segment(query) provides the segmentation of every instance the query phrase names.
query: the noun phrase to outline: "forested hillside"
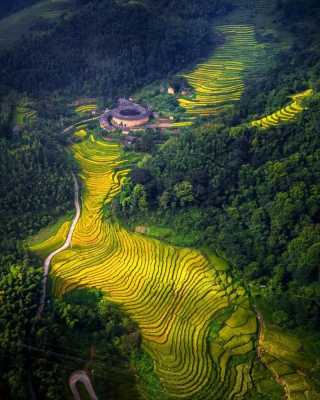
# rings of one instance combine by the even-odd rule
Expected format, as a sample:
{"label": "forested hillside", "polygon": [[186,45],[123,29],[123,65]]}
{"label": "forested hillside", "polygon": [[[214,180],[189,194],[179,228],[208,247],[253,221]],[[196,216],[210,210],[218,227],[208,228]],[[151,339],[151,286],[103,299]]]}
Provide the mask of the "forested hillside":
{"label": "forested hillside", "polygon": [[[320,38],[317,23],[320,13],[318,2],[297,2],[292,10],[292,2],[282,1],[279,5],[278,20],[293,37],[292,47],[279,55],[267,76],[261,76],[249,84],[239,104],[232,113],[226,113],[212,122],[201,123],[169,141],[148,158],[142,167],[133,171],[131,180],[124,188],[118,203],[123,218],[143,224],[148,215],[151,225],[155,223],[171,228],[178,233],[180,238],[185,235],[185,242],[198,246],[205,245],[223,255],[231,262],[242,278],[273,310],[274,322],[288,327],[305,326],[318,330],[320,323],[320,286],[319,282],[320,234],[319,216],[320,210],[320,173],[319,98],[320,66],[318,58]],[[288,101],[287,97],[307,88],[313,88],[315,95],[304,104],[308,109],[292,122],[262,130],[249,128],[245,123],[261,115],[275,111]],[[139,205],[139,197],[144,198],[143,207]]]}
{"label": "forested hillside", "polygon": [[0,259],[1,273],[9,266],[11,262],[15,262],[23,258],[22,240],[35,233],[41,228],[54,221],[72,207],[72,194],[71,163],[64,148],[60,143],[63,138],[59,138],[59,123],[48,117],[45,121],[42,117],[23,125],[16,125],[18,103],[19,99],[16,95],[4,96],[0,114],[0,167],[1,171],[0,178],[0,229],[1,233],[0,248],[1,255]]}
{"label": "forested hillside", "polygon": [[19,10],[25,7],[27,7],[37,2],[39,0],[2,0],[1,4],[0,13],[0,18],[1,18],[9,14]]}
{"label": "forested hillside", "polygon": [[111,99],[116,95],[130,94],[135,87],[174,72],[194,62],[212,48],[212,28],[209,22],[215,14],[225,12],[228,8],[222,0],[213,1],[203,0],[197,2],[181,1],[172,2],[156,1],[127,2],[91,0],[78,3],[71,17],[61,20],[54,30],[40,36],[30,34],[15,48],[2,53],[0,57],[1,71],[0,84],[6,86],[10,81],[10,86],[20,91],[26,91],[30,94],[37,95],[63,89],[74,94],[101,96]]}

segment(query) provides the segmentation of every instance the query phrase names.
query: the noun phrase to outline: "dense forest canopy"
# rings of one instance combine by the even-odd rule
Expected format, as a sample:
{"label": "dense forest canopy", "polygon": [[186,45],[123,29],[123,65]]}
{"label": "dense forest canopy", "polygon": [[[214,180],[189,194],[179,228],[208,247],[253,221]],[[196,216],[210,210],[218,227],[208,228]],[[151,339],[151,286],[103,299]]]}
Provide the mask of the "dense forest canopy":
{"label": "dense forest canopy", "polygon": [[160,1],[130,2],[104,1],[86,1],[81,5],[77,5],[73,14],[59,23],[54,30],[50,30],[47,34],[29,36],[15,49],[8,50],[0,56],[1,73],[0,84],[6,86],[10,81],[10,86],[20,91],[26,91],[30,94],[37,95],[64,88],[76,94],[102,95],[110,99],[119,94],[129,93],[138,86],[176,71],[194,62],[212,48],[212,28],[209,22],[216,13],[226,12],[227,8],[221,0],[212,1],[202,0],[196,3],[187,1],[171,2]]}
{"label": "dense forest canopy", "polygon": [[61,144],[59,123],[50,117],[46,119],[38,118],[35,122],[24,125],[15,125],[16,113],[19,99],[15,93],[4,97],[0,113],[0,157],[1,161],[0,188],[0,229],[1,233],[0,250],[0,275],[5,269],[5,265],[9,262],[15,262],[23,257],[22,241],[30,235],[34,234],[41,228],[54,221],[61,215],[71,208],[72,202],[72,191],[71,164],[65,148]]}

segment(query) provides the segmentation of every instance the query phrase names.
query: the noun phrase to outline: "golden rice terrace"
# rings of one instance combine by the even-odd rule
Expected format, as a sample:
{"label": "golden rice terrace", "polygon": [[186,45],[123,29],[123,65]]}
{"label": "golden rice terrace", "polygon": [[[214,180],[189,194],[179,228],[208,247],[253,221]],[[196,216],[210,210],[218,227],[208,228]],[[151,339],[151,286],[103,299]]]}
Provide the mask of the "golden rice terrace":
{"label": "golden rice terrace", "polygon": [[262,130],[270,128],[286,123],[293,122],[297,119],[298,115],[302,113],[305,109],[303,101],[307,98],[311,97],[313,93],[312,88],[307,90],[299,93],[291,97],[292,100],[290,104],[282,108],[281,109],[259,119],[251,122],[250,125],[257,128]]}
{"label": "golden rice terrace", "polygon": [[225,25],[216,27],[216,32],[224,38],[224,42],[205,63],[200,64],[191,72],[182,75],[193,89],[194,93],[193,98],[185,97],[181,97],[178,102],[186,111],[187,115],[194,116],[213,116],[240,100],[244,90],[244,79],[251,69],[257,65],[257,59],[258,51],[261,46],[257,42],[255,36],[255,30],[253,25],[241,24],[237,25]]}
{"label": "golden rice terrace", "polygon": [[144,349],[153,357],[155,371],[167,395],[174,398],[203,399],[226,399],[241,398],[252,386],[250,373],[254,354],[253,350],[256,337],[256,317],[251,309],[245,290],[236,283],[223,271],[218,271],[199,251],[177,248],[126,230],[103,219],[102,207],[118,193],[128,171],[120,159],[120,146],[94,139],[91,135],[87,140],[73,146],[73,151],[81,169],[81,178],[83,186],[81,216],[74,233],[71,248],[59,254],[53,259],[52,270],[55,295],[61,295],[75,288],[84,287],[98,288],[104,292],[106,298],[122,306],[139,325],[142,333]]}

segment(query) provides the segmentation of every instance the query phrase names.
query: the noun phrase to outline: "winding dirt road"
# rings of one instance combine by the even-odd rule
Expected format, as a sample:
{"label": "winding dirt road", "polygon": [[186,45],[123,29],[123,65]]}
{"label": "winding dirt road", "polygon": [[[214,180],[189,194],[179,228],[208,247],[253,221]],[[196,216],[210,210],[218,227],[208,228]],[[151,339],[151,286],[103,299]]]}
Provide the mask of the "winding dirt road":
{"label": "winding dirt road", "polygon": [[100,115],[94,117],[79,121],[65,128],[62,132],[63,134],[67,133],[73,129],[76,129],[79,125],[83,124],[96,120],[98,120],[104,114],[100,114]]}
{"label": "winding dirt road", "polygon": [[[51,262],[54,256],[67,249],[71,244],[73,234],[81,214],[81,210],[79,198],[79,185],[75,174],[72,173],[74,184],[74,203],[76,211],[76,215],[74,217],[71,225],[66,239],[63,245],[48,255],[44,262],[43,267],[44,271],[43,275],[42,288],[42,294],[39,305],[38,314],[39,319],[43,312],[46,300],[47,294],[47,284],[50,267]],[[82,370],[78,370],[71,374],[69,381],[69,386],[75,400],[81,400],[79,392],[76,386],[79,382],[84,385],[89,395],[91,400],[98,400],[92,385],[90,378],[86,372]]]}
{"label": "winding dirt road", "polygon": [[43,267],[44,271],[42,285],[42,293],[39,306],[38,313],[38,317],[40,318],[43,312],[47,294],[47,284],[50,266],[52,260],[54,256],[61,252],[65,250],[70,246],[73,234],[81,214],[81,211],[79,199],[79,185],[76,177],[73,172],[72,175],[74,182],[74,192],[75,194],[74,201],[76,212],[76,214],[73,220],[67,236],[66,240],[62,246],[51,253],[47,257],[44,262]]}
{"label": "winding dirt road", "polygon": [[69,386],[74,398],[74,400],[81,400],[81,399],[78,388],[76,387],[77,383],[82,383],[85,387],[91,399],[92,400],[98,400],[98,399],[91,383],[91,381],[88,375],[85,371],[81,370],[72,373],[69,379]]}

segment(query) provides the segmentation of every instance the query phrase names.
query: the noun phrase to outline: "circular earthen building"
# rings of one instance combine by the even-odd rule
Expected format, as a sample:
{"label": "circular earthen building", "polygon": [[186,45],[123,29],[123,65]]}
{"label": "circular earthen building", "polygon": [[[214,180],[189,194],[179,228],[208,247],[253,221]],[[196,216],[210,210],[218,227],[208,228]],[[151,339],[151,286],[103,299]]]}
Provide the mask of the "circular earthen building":
{"label": "circular earthen building", "polygon": [[121,128],[133,128],[138,127],[144,125],[149,121],[150,115],[150,111],[139,105],[127,100],[121,99],[118,103],[118,107],[111,111],[111,122],[113,126]]}
{"label": "circular earthen building", "polygon": [[147,124],[149,120],[152,115],[151,111],[144,107],[131,101],[124,99],[119,99],[117,107],[111,110],[106,109],[105,113],[100,117],[100,124],[101,128],[108,131],[112,131],[120,129],[125,133],[130,131],[131,129],[134,130]]}

